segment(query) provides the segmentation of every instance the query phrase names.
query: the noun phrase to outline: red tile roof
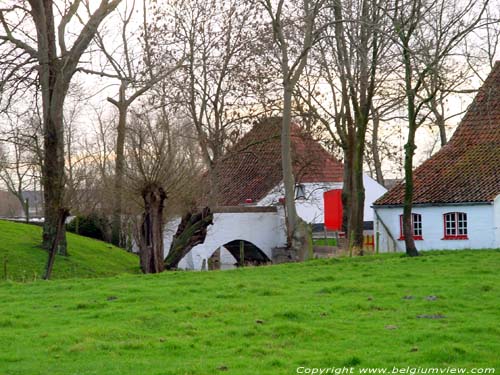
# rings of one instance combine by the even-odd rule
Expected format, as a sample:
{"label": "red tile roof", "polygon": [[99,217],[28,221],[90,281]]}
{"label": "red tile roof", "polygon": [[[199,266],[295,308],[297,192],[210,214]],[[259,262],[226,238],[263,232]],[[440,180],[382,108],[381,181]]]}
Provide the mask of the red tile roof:
{"label": "red tile roof", "polygon": [[[256,123],[253,127],[215,166],[215,175],[218,182],[219,197],[218,204],[222,206],[229,206],[244,203],[246,199],[251,199],[255,202],[263,198],[282,181],[281,150],[280,132],[281,128],[281,118],[271,118]],[[342,182],[343,176],[343,165],[330,154],[316,141],[302,131],[298,126],[294,125],[292,129],[292,153],[296,183],[311,182]]]}
{"label": "red tile roof", "polygon": [[[414,171],[414,191],[413,204],[461,203],[468,202],[492,202],[500,192],[500,61],[497,61],[492,71],[477,95],[448,144]],[[400,183],[374,203],[374,205],[401,205],[404,197],[404,184]]]}

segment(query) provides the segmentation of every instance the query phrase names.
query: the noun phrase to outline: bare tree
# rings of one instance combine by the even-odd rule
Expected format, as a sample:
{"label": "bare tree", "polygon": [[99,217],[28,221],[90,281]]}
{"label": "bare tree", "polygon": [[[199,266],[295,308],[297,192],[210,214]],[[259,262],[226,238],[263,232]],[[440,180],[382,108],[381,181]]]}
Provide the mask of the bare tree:
{"label": "bare tree", "polygon": [[363,181],[363,173],[366,137],[373,101],[380,81],[384,76],[378,77],[383,53],[387,51],[387,39],[385,35],[385,24],[381,10],[385,5],[384,0],[364,0],[360,2],[333,2],[331,17],[334,21],[330,32],[320,45],[320,62],[334,100],[339,108],[334,108],[335,115],[332,119],[335,125],[336,135],[329,129],[333,138],[337,137],[344,153],[344,185],[343,189],[344,221],[347,231],[349,248],[362,254],[363,238],[363,216],[365,197]]}
{"label": "bare tree", "polygon": [[[252,105],[250,75],[255,69],[256,52],[252,47],[257,37],[258,15],[261,10],[254,7],[251,1],[223,0],[210,1],[196,0],[185,2],[158,2],[153,11],[160,21],[152,27],[151,33],[157,45],[153,59],[157,61],[162,58],[164,49],[179,45],[186,46],[187,56],[185,67],[176,73],[169,84],[170,90],[167,100],[178,105],[179,110],[194,128],[202,159],[208,171],[210,205],[217,205],[218,198],[217,178],[214,174],[214,166],[226,151],[227,147],[239,135],[241,123],[255,115],[255,109]],[[174,24],[177,30],[170,30]]]}
{"label": "bare tree", "polygon": [[[129,128],[127,139],[129,154],[127,160],[126,174],[131,192],[141,197],[142,216],[138,230],[138,240],[141,268],[144,273],[157,273],[164,271],[163,229],[165,204],[170,195],[175,196],[179,189],[185,188],[186,184],[191,178],[193,171],[187,168],[186,156],[181,150],[177,149],[175,143],[170,142],[171,123],[169,118],[161,117],[152,118],[144,113],[136,116]],[[172,152],[173,148],[177,152]]]}
{"label": "bare tree", "polygon": [[40,178],[40,172],[42,164],[41,127],[40,118],[29,111],[18,113],[12,108],[5,117],[4,127],[0,131],[0,141],[3,145],[3,157],[0,161],[0,179],[11,193],[16,197],[23,209],[25,220],[28,222],[30,218],[30,204],[34,203],[36,208],[37,201],[31,202],[25,193],[28,190],[33,190],[39,184]]}
{"label": "bare tree", "polygon": [[[145,0],[142,1],[142,23],[134,30],[130,29],[134,26],[134,14],[138,14],[134,2],[126,5],[123,12],[119,12],[120,20],[120,37],[121,47],[109,50],[104,33],[98,32],[95,37],[99,48],[103,53],[112,71],[110,73],[105,68],[98,71],[82,68],[81,71],[119,80],[120,84],[117,99],[109,97],[106,99],[117,108],[118,114],[115,148],[115,174],[113,194],[112,243],[118,246],[123,246],[124,242],[121,233],[122,209],[125,157],[124,152],[127,118],[130,107],[137,99],[144,95],[162,80],[169,76],[182,65],[184,58],[182,51],[177,57],[171,53],[167,61],[167,55],[170,51],[162,55],[163,59],[161,64],[153,66],[151,60],[151,44],[148,20],[148,8]],[[133,45],[131,36],[140,33],[142,37],[138,45]],[[107,33],[114,35],[114,30]],[[114,29],[117,23],[112,23]],[[164,65],[170,65],[167,69]]]}
{"label": "bare tree", "polygon": [[37,178],[37,164],[29,150],[25,147],[19,138],[19,130],[14,128],[10,134],[10,152],[4,152],[4,157],[0,159],[0,179],[5,185],[10,193],[14,195],[22,206],[26,222],[30,221],[30,205],[29,201],[25,196],[24,192],[33,187]]}
{"label": "bare tree", "polygon": [[408,120],[408,133],[405,148],[405,188],[403,218],[403,232],[405,237],[406,253],[410,256],[417,256],[418,254],[413,237],[411,214],[413,203],[413,159],[416,147],[415,140],[416,131],[429,115],[425,110],[425,106],[434,99],[440,86],[431,86],[430,78],[433,71],[450,58],[452,54],[470,33],[481,25],[488,2],[487,0],[481,2],[471,1],[466,2],[438,0],[395,0],[388,9],[388,14],[393,24],[395,36],[395,43],[402,63]]}
{"label": "bare tree", "polygon": [[310,86],[310,76],[298,81],[299,91],[306,111],[310,117],[318,120],[330,134],[331,142],[342,150],[344,163],[344,185],[343,189],[344,219],[344,226],[349,238],[348,244],[351,249],[361,253],[363,242],[363,223],[364,199],[363,172],[367,133],[374,101],[385,75],[380,73],[387,47],[386,24],[382,16],[383,0],[364,0],[359,2],[355,1],[334,2],[322,13],[320,22],[323,26],[323,35],[311,54],[313,69],[310,69],[316,77],[314,84]]}
{"label": "bare tree", "polygon": [[[309,52],[320,36],[320,30],[316,24],[317,17],[326,2],[322,0],[302,0],[296,8],[294,4],[280,0],[275,4],[270,0],[260,0],[270,18],[274,41],[277,50],[283,87],[283,104],[281,138],[282,162],[283,177],[285,193],[286,221],[289,247],[296,251],[300,260],[306,260],[312,254],[312,243],[309,226],[297,215],[295,203],[295,185],[293,172],[291,144],[292,98],[295,87],[307,63]],[[291,36],[297,37],[297,34],[303,36],[301,41],[293,40]],[[292,14],[298,14],[297,19],[293,19]],[[287,10],[290,14],[284,14]]]}
{"label": "bare tree", "polygon": [[[73,76],[83,54],[93,39],[101,22],[118,6],[121,0],[101,0],[98,6],[90,16],[76,36],[71,38],[73,42],[71,46],[67,46],[68,40],[66,29],[78,11],[81,1],[76,0],[60,8],[56,7],[53,0],[28,0],[21,2],[13,1],[2,8],[0,12],[0,21],[2,25],[2,34],[0,34],[1,48],[19,55],[18,63],[1,67],[10,71],[4,80],[18,80],[24,77],[17,75],[29,64],[36,66],[37,77],[36,81],[41,90],[44,138],[44,152],[42,178],[44,188],[45,214],[43,241],[45,248],[49,249],[57,242],[56,251],[66,255],[66,245],[64,231],[60,237],[57,232],[64,203],[64,135],[63,114],[64,102]],[[31,34],[33,26],[36,30],[36,37]]]}
{"label": "bare tree", "polygon": [[[425,95],[433,97],[426,104],[430,112],[429,122],[438,129],[440,145],[444,146],[448,140],[448,133],[453,127],[450,122],[455,118],[463,115],[465,109],[456,111],[451,104],[466,96],[477,92],[478,82],[484,80],[484,76],[494,65],[500,38],[500,25],[498,3],[487,3],[483,15],[484,23],[481,27],[471,31],[470,35],[465,38],[452,57],[438,63],[429,73],[428,83],[425,87]],[[433,27],[433,33],[437,35],[437,27]],[[428,53],[431,60],[433,55]]]}

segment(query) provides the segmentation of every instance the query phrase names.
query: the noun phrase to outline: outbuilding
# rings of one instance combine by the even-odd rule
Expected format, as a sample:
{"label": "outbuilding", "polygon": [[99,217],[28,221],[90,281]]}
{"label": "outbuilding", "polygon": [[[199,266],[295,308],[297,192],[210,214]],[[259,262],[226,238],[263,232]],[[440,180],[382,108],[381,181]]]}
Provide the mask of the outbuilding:
{"label": "outbuilding", "polygon": [[[480,90],[448,144],[414,171],[413,208],[412,212],[413,236],[418,250],[482,248],[500,248],[500,62],[496,62],[493,70]],[[404,183],[400,183],[374,203],[375,221],[375,229],[379,234],[378,246],[381,251],[404,251],[405,247],[402,226]]]}

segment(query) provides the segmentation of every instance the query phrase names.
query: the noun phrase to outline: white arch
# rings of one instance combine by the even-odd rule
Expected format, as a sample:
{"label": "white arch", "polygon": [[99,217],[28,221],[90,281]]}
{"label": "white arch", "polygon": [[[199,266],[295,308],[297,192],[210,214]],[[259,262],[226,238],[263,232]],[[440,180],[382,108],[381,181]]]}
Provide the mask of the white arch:
{"label": "white arch", "polygon": [[234,240],[244,240],[252,243],[265,253],[268,258],[272,260],[272,249],[276,247],[284,247],[286,244],[286,238],[285,227],[283,217],[276,212],[233,212],[229,213],[214,213],[213,225],[208,227],[207,234],[204,243],[196,246],[179,262],[179,268],[201,270],[204,259],[207,263],[209,257],[220,247]]}

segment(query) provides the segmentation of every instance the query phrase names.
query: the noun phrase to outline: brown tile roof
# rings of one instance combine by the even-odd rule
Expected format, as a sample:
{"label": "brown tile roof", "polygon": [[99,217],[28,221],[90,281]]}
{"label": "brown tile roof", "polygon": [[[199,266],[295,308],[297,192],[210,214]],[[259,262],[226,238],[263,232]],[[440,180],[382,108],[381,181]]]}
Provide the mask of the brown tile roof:
{"label": "brown tile roof", "polygon": [[[255,202],[263,198],[282,181],[281,152],[280,140],[281,118],[271,118],[256,123],[253,127],[215,166],[215,173],[217,177],[219,194],[218,204],[224,206],[236,205],[244,203],[246,199],[251,199]],[[317,142],[294,125],[292,131],[292,155],[294,162],[294,171],[296,182],[342,182],[343,174],[343,165],[332,156]]]}
{"label": "brown tile roof", "polygon": [[[491,202],[500,192],[500,61],[497,61],[492,71],[477,95],[448,144],[444,146],[441,150],[416,169],[414,173],[414,204],[477,202]],[[378,205],[402,205],[404,194],[404,184],[400,183],[373,204]]]}

